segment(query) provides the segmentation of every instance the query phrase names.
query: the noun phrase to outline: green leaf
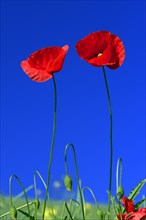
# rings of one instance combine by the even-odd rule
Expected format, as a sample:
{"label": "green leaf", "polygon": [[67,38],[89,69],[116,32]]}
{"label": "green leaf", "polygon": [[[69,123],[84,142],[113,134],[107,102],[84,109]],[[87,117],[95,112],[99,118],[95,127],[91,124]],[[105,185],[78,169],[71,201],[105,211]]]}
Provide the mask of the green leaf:
{"label": "green leaf", "polygon": [[139,183],[130,193],[128,197],[129,199],[134,201],[134,198],[139,194],[141,189],[144,185],[146,183],[146,179],[145,179]]}
{"label": "green leaf", "polygon": [[18,211],[20,212],[27,217],[28,217],[32,220],[34,220],[34,217],[31,216],[26,212],[19,209]]}
{"label": "green leaf", "polygon": [[135,205],[135,209],[138,209],[146,200],[146,198],[143,199],[137,203]]}
{"label": "green leaf", "polygon": [[112,203],[112,207],[115,214],[116,217],[119,212],[118,211],[116,202],[114,198],[110,193],[108,190],[107,192],[110,197],[110,199]]}

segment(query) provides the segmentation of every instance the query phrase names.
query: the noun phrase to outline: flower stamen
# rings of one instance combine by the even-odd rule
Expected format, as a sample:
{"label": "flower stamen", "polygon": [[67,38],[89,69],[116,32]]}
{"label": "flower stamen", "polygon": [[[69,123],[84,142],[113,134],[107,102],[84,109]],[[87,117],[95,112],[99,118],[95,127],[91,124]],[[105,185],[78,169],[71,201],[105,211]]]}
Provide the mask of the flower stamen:
{"label": "flower stamen", "polygon": [[97,55],[99,57],[103,55],[101,52]]}

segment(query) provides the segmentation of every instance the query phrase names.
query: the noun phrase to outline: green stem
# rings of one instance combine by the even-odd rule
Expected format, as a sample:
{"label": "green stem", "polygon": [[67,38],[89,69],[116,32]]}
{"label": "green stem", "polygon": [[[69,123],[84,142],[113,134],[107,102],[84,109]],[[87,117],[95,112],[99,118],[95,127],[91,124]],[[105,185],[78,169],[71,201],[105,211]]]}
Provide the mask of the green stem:
{"label": "green stem", "polygon": [[82,190],[84,196],[84,191],[87,190],[89,191],[92,196],[92,198],[93,198],[96,205],[98,208],[98,204],[95,196],[93,192],[90,187],[83,187]]}
{"label": "green stem", "polygon": [[27,206],[28,212],[30,219],[31,220],[31,216],[30,211],[29,204],[26,192],[25,193],[25,189],[23,185],[19,179],[16,175],[12,175],[9,180],[9,185],[10,199],[11,206],[15,207],[14,206],[13,202],[12,189],[12,179],[15,178],[18,182],[22,190],[26,200],[26,204]]}
{"label": "green stem", "polygon": [[[118,191],[118,187],[121,186],[122,186],[122,159],[120,158],[118,158],[117,166],[116,173],[116,193]],[[119,168],[120,170],[120,177],[119,174]]]}
{"label": "green stem", "polygon": [[[109,109],[110,115],[110,170],[109,185],[109,191],[111,195],[112,187],[112,172],[113,156],[113,147],[112,132],[113,128],[112,124],[113,126],[112,113],[112,107],[111,103],[109,90],[108,86],[107,77],[106,79],[106,74],[104,66],[103,67],[104,78],[106,89],[108,100]],[[108,211],[110,214],[110,196],[108,196]]]}
{"label": "green stem", "polygon": [[47,184],[45,196],[43,208],[42,220],[44,220],[45,211],[46,207],[47,200],[49,187],[50,181],[50,176],[52,161],[54,146],[55,139],[56,129],[56,118],[57,102],[57,95],[56,84],[55,79],[53,74],[52,76],[54,88],[54,114],[53,127],[52,140],[50,154],[49,162],[48,167],[48,171]]}
{"label": "green stem", "polygon": [[68,174],[67,163],[67,151],[68,147],[71,147],[73,151],[74,157],[75,166],[76,172],[76,177],[78,186],[79,194],[80,194],[81,206],[82,210],[83,220],[85,220],[84,205],[83,198],[82,194],[81,189],[79,178],[78,169],[76,156],[75,149],[73,144],[68,144],[65,148],[64,158],[65,164],[65,169],[67,174]]}
{"label": "green stem", "polygon": [[[34,187],[36,200],[38,200],[37,190],[36,181],[36,176],[37,174],[43,184],[46,190],[47,188],[47,186],[43,178],[39,172],[39,171],[36,170],[34,173]],[[55,216],[53,209],[53,207],[49,193],[48,191],[48,197],[52,212],[53,215]]]}
{"label": "green stem", "polygon": [[[98,208],[98,204],[95,196],[93,192],[90,187],[83,187],[82,190],[83,198],[84,196],[84,191],[87,190],[89,191],[92,196],[92,198],[93,198],[97,208]],[[84,207],[85,213],[86,213],[85,201],[84,203]]]}
{"label": "green stem", "polygon": [[73,220],[72,216],[66,202],[65,201],[65,206],[67,211],[69,215],[71,220]]}

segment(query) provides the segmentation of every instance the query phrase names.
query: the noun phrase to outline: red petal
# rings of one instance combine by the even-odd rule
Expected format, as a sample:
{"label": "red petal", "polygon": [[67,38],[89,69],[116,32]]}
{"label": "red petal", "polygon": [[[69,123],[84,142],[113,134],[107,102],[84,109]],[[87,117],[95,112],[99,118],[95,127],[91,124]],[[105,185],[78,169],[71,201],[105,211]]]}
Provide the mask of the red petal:
{"label": "red petal", "polygon": [[58,55],[59,56],[57,56],[53,59],[49,61],[48,62],[47,67],[46,65],[46,70],[49,72],[57,72],[61,70],[64,62],[65,57],[69,47],[67,46],[69,45],[66,45],[62,48],[61,49]]}
{"label": "red petal", "polygon": [[101,31],[99,32],[94,32],[85,37],[79,41],[76,45],[76,49],[79,56],[83,59],[87,61],[95,57],[100,53],[104,53],[103,52],[107,47],[110,41],[110,32],[105,31]]}
{"label": "red petal", "polygon": [[[31,66],[35,68],[40,69],[46,70],[46,67],[48,72],[54,72],[59,71],[62,67],[65,56],[68,50],[68,46],[66,44],[66,46],[62,48],[63,47],[50,47],[41,49],[33,53],[29,56],[28,61]],[[49,63],[53,63],[54,61],[54,65],[51,65],[51,70],[48,69]],[[59,65],[57,61],[57,68],[56,66],[56,62],[55,62],[60,56],[60,60]]]}
{"label": "red petal", "polygon": [[127,214],[128,213],[134,212],[134,205],[133,201],[128,199],[129,198],[124,197],[123,196],[121,201],[126,210]]}
{"label": "red petal", "polygon": [[116,59],[113,53],[112,52],[113,49],[112,48],[110,43],[108,46],[104,51],[102,55],[103,56],[97,56],[92,59],[88,61],[87,62],[95,66],[100,67],[108,64],[112,65],[116,63]]}
{"label": "red petal", "polygon": [[[122,214],[122,220],[126,220],[126,214]],[[117,214],[118,220],[121,220],[121,215],[119,213],[118,216]]]}
{"label": "red petal", "polygon": [[146,208],[139,208],[137,212],[144,212],[146,215]]}
{"label": "red petal", "polygon": [[119,37],[113,34],[112,33],[111,37],[113,44],[114,49],[115,47],[116,58],[117,56],[116,61],[117,62],[113,65],[108,65],[109,68],[114,69],[115,69],[122,65],[123,62],[125,58],[125,51],[124,46],[122,42],[119,38]]}
{"label": "red petal", "polygon": [[131,216],[126,219],[128,220],[145,220],[146,218],[146,213],[142,212],[135,212],[133,213],[131,214],[133,215],[129,215]]}
{"label": "red petal", "polygon": [[20,64],[25,73],[33,80],[37,82],[43,82],[49,80],[51,77],[52,79],[52,74],[47,72],[47,71],[34,68],[30,66],[27,60],[26,61],[22,61],[21,64]]}
{"label": "red petal", "polygon": [[[122,41],[115,35],[114,35],[107,31],[100,31],[98,32],[94,32],[90,34],[84,38],[79,41],[76,45],[76,49],[79,56],[90,64],[94,65],[94,66],[98,67],[102,66],[107,65],[109,68],[114,69],[122,65],[123,61],[124,61],[125,53],[124,47]],[[102,57],[97,55],[101,53],[102,53]]]}
{"label": "red petal", "polygon": [[52,73],[60,71],[62,68],[65,57],[69,47],[68,46],[68,45],[63,46],[65,47],[50,47],[41,49],[33,53],[29,56],[28,60],[24,61],[21,62],[21,66],[25,73],[33,80],[39,82],[43,82],[51,78],[52,78]]}

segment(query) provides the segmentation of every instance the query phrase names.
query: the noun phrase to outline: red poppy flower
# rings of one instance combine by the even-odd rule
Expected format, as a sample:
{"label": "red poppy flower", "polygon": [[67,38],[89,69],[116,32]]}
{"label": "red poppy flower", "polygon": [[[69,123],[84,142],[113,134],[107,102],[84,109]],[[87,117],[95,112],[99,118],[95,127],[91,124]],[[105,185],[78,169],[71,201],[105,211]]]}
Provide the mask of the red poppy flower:
{"label": "red poppy flower", "polygon": [[105,65],[112,69],[115,69],[122,65],[123,62],[125,57],[125,51],[124,46],[122,42],[119,38],[119,37],[107,31],[100,31],[98,32],[94,32],[85,37],[78,42],[77,41],[76,48],[77,52],[79,56],[90,64],[97,67],[105,66]]}
{"label": "red poppy flower", "polygon": [[66,45],[63,47],[54,46],[41,49],[33,53],[29,56],[27,60],[21,62],[21,66],[25,73],[33,80],[39,82],[43,82],[52,78],[52,74],[61,70],[63,65],[63,63],[69,47],[70,46]]}
{"label": "red poppy flower", "polygon": [[[129,198],[123,197],[121,201],[126,210],[126,214],[122,214],[122,220],[145,220],[146,218],[146,208],[139,208],[136,212],[134,209],[134,205],[133,201],[128,199]],[[121,220],[121,217],[119,213],[118,216],[118,220]]]}

